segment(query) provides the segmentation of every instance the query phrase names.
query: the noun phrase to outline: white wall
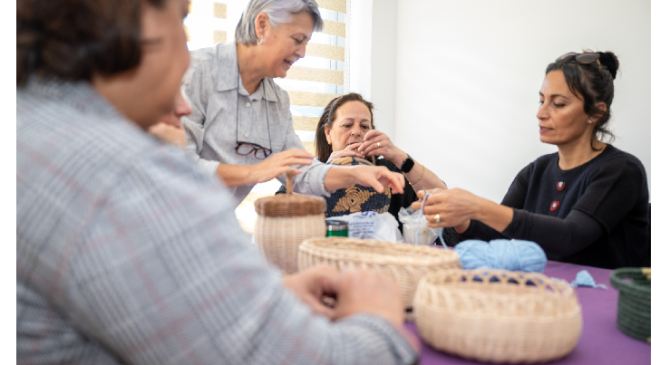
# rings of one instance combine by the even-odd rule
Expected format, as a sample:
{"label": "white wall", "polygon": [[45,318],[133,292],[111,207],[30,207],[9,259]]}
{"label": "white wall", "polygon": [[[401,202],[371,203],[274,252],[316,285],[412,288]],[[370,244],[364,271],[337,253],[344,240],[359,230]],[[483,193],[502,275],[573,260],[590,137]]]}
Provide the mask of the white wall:
{"label": "white wall", "polygon": [[[396,50],[395,73],[379,74],[377,62],[392,51],[380,49],[376,39],[373,43],[371,80],[378,80],[394,77],[395,103],[391,107],[394,113],[394,129],[390,135],[399,146],[429,167],[452,187],[461,187],[495,201],[500,201],[519,170],[542,154],[556,152],[556,147],[539,143],[536,117],[538,94],[547,64],[564,53],[588,48],[601,51],[610,50],[618,55],[621,66],[615,82],[615,94],[612,110],[611,128],[617,137],[614,145],[638,157],[644,163],[651,184],[651,141],[650,132],[651,110],[651,20],[649,0],[559,0],[551,2],[520,0],[398,0],[395,17],[396,40],[393,44]],[[392,0],[373,2],[374,17],[381,12],[391,15]],[[372,90],[374,98],[385,90]]]}
{"label": "white wall", "polygon": [[347,92],[359,92],[365,99],[374,103],[374,121],[378,129],[392,136],[395,130],[396,59],[397,49],[396,45],[397,33],[397,0],[348,0],[349,13],[348,62]]}

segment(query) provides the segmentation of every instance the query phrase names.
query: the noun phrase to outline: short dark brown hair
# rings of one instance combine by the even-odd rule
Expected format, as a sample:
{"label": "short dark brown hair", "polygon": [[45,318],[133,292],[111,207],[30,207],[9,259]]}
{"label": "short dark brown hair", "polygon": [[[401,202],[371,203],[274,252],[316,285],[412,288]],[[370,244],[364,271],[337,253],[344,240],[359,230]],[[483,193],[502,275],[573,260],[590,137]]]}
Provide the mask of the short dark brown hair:
{"label": "short dark brown hair", "polygon": [[349,93],[333,99],[325,108],[321,117],[317,125],[316,136],[316,155],[317,159],[325,164],[332,153],[332,149],[326,138],[325,132],[325,128],[331,129],[336,118],[336,111],[344,104],[351,101],[358,101],[363,103],[369,110],[371,117],[371,128],[375,129],[373,118],[373,105],[371,102],[367,101],[358,93]]}
{"label": "short dark brown hair", "polygon": [[[584,112],[589,116],[603,114],[596,122],[590,141],[592,150],[596,150],[593,146],[594,141],[609,136],[610,142],[614,140],[614,136],[607,125],[611,116],[610,108],[614,97],[614,88],[613,81],[616,77],[619,66],[618,58],[611,52],[595,52],[599,55],[600,69],[597,62],[585,64],[578,62],[576,58],[577,54],[558,59],[554,62],[549,64],[546,69],[546,75],[552,71],[558,70],[563,72],[567,84],[571,92],[584,100]],[[604,112],[595,105],[603,101],[608,109]],[[586,49],[583,53],[594,53]]]}
{"label": "short dark brown hair", "polygon": [[139,64],[141,57],[141,23],[142,7],[146,4],[162,9],[168,0],[17,0],[17,86],[25,85],[31,75],[35,75],[42,79],[56,79],[64,81],[90,81],[94,74],[111,75],[134,68]]}

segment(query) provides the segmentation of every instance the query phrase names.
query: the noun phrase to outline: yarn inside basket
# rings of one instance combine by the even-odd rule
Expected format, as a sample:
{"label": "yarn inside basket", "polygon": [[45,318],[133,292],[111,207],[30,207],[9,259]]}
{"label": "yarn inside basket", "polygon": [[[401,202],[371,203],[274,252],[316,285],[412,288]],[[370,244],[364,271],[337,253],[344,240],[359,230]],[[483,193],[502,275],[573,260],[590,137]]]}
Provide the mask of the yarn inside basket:
{"label": "yarn inside basket", "polygon": [[467,240],[462,242],[455,246],[455,250],[459,257],[463,269],[491,268],[496,269],[504,269],[514,271],[539,272],[543,272],[547,262],[546,254],[540,246],[534,242],[523,240],[509,240],[500,239],[487,242],[479,240]]}

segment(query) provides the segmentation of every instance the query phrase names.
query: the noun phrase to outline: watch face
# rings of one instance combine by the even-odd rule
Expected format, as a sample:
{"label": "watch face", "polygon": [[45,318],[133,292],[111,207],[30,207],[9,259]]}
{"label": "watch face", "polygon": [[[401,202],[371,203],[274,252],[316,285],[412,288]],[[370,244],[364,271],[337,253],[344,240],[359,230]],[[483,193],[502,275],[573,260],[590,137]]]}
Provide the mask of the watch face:
{"label": "watch face", "polygon": [[401,169],[402,172],[406,173],[410,172],[412,168],[414,165],[414,161],[409,155],[408,157],[403,163]]}

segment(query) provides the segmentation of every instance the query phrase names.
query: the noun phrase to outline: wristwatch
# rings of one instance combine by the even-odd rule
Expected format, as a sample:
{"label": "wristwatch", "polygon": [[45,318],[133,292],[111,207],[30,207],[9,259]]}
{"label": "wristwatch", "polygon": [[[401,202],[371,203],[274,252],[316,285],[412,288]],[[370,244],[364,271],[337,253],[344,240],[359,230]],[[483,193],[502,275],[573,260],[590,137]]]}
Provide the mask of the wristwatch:
{"label": "wristwatch", "polygon": [[405,159],[400,169],[403,173],[407,173],[411,171],[414,165],[414,161],[410,155],[408,154],[406,155],[409,156]]}

